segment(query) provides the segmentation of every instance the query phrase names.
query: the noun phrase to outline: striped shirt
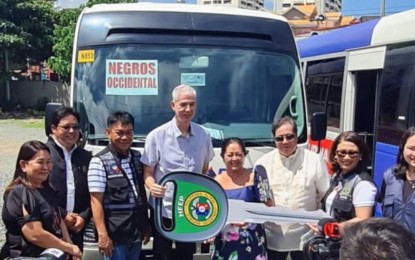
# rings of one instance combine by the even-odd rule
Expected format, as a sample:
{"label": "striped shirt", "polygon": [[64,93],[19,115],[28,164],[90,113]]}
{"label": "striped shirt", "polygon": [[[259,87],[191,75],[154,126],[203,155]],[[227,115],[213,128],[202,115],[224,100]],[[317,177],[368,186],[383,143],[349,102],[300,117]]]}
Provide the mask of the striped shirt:
{"label": "striped shirt", "polygon": [[[99,157],[93,157],[90,163],[88,173],[88,186],[91,193],[93,192],[104,193],[106,189],[107,183],[107,178],[105,170],[103,163]],[[126,158],[121,160],[121,166],[124,170],[134,191],[134,195],[130,192],[129,195],[129,202],[135,204],[135,200],[134,196],[138,197],[136,187],[134,183],[133,177],[130,165],[131,159],[131,155]],[[104,197],[104,208],[105,204],[109,204],[109,198]],[[109,180],[112,176],[108,176]]]}

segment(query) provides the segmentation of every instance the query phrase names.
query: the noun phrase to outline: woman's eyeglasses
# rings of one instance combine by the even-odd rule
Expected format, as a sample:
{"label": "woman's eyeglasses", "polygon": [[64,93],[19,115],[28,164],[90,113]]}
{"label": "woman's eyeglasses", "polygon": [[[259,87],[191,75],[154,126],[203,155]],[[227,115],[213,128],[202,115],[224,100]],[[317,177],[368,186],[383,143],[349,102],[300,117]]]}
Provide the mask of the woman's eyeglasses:
{"label": "woman's eyeglasses", "polygon": [[285,134],[287,135],[275,136],[274,138],[275,142],[283,142],[285,138],[287,141],[291,141],[297,136],[294,134]]}
{"label": "woman's eyeglasses", "polygon": [[347,155],[351,158],[355,158],[359,156],[360,152],[358,151],[353,151],[341,150],[337,150],[336,153],[337,156],[341,158],[343,158]]}

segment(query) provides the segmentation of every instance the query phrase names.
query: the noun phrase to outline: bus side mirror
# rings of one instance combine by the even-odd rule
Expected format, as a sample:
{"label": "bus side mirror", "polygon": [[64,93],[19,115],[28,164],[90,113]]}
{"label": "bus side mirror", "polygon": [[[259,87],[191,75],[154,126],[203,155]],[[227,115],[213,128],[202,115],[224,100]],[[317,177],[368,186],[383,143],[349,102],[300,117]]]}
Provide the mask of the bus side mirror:
{"label": "bus side mirror", "polygon": [[316,112],[312,114],[311,125],[311,140],[316,141],[320,141],[324,139],[325,139],[326,135],[327,127],[327,117],[325,112]]}
{"label": "bus side mirror", "polygon": [[52,133],[51,129],[52,123],[52,117],[54,112],[59,108],[63,106],[61,103],[47,103],[45,109],[45,133],[47,137]]}

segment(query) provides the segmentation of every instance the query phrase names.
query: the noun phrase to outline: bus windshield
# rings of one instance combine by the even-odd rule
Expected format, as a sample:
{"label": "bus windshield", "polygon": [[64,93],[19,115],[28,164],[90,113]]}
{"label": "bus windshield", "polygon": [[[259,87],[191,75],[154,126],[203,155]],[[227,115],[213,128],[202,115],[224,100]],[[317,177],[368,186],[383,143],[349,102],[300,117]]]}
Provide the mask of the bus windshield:
{"label": "bus windshield", "polygon": [[112,112],[119,110],[127,111],[133,115],[135,120],[134,130],[136,139],[144,141],[146,136],[150,131],[172,119],[174,115],[170,105],[172,99],[171,94],[174,87],[180,84],[192,85],[197,90],[197,109],[193,121],[205,127],[215,142],[234,135],[254,143],[272,143],[271,125],[274,119],[287,114],[297,119],[299,136],[305,140],[306,136],[304,128],[304,108],[298,64],[291,56],[286,54],[245,48],[201,46],[194,47],[173,45],[125,44],[108,44],[90,47],[84,50],[94,52],[94,62],[78,62],[75,67],[75,75],[73,85],[73,105],[84,114],[82,118],[88,121],[88,142],[93,143],[99,140],[105,140],[106,117]]}

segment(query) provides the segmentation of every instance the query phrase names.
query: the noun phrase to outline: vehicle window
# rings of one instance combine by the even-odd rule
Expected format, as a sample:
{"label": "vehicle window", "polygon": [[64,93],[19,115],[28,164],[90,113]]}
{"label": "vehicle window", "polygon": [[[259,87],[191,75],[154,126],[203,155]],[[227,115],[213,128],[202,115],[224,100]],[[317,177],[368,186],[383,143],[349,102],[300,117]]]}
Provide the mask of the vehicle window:
{"label": "vehicle window", "polygon": [[309,62],[307,67],[305,84],[307,97],[308,115],[309,120],[315,112],[325,112],[327,115],[327,124],[329,127],[340,128],[340,122],[341,100],[343,78],[345,59],[341,58],[342,59],[331,59]]}
{"label": "vehicle window", "polygon": [[415,72],[415,44],[410,45],[405,45],[391,46],[387,51],[385,58],[385,65],[383,73],[382,84],[380,98],[379,117],[378,140],[390,144],[399,145],[400,140],[403,133],[408,127],[414,123],[414,112],[411,108],[414,100]]}

